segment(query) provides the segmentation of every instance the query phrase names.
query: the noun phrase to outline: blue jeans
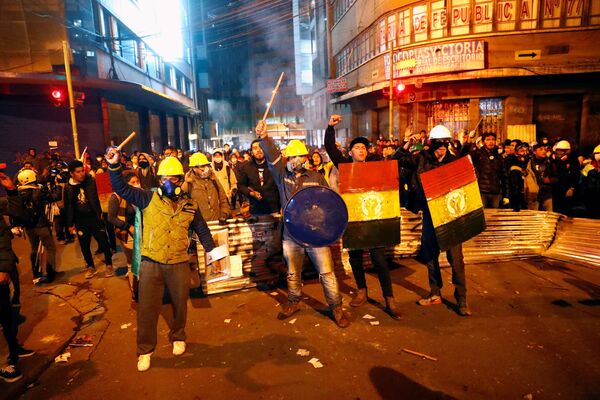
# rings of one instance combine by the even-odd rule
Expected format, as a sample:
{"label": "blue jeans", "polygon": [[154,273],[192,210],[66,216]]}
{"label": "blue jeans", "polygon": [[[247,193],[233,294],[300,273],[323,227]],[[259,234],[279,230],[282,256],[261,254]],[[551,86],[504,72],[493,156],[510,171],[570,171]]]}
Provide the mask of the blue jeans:
{"label": "blue jeans", "polygon": [[288,300],[295,303],[299,302],[302,297],[301,289],[302,285],[302,270],[305,252],[309,256],[319,273],[320,279],[327,302],[331,308],[342,304],[342,298],[340,294],[336,277],[334,273],[334,269],[332,255],[329,247],[309,248],[304,248],[292,240],[283,240],[283,252],[288,268],[288,274],[287,278],[288,288]]}

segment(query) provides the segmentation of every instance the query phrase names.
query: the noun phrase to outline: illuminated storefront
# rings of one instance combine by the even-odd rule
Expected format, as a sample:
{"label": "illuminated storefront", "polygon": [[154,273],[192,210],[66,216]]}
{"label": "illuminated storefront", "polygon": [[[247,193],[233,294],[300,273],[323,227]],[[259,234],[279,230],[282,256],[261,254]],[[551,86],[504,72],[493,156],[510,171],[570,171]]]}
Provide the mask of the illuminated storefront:
{"label": "illuminated storefront", "polygon": [[457,136],[461,130],[496,133],[503,139],[514,126],[534,125],[538,136],[562,136],[584,147],[600,141],[600,127],[597,122],[600,106],[600,53],[597,44],[600,39],[600,1],[584,0],[451,0],[413,1],[398,8],[398,2],[336,0],[332,7],[332,23],[330,27],[335,78],[344,78],[348,83],[348,91],[337,95],[333,103],[351,105],[354,115],[352,128],[356,135],[387,136],[388,120],[386,111],[388,103],[381,90],[388,87],[391,69],[395,83],[402,82],[406,88],[396,100],[393,132],[395,137],[402,136],[407,128],[428,129],[439,122],[447,125]]}

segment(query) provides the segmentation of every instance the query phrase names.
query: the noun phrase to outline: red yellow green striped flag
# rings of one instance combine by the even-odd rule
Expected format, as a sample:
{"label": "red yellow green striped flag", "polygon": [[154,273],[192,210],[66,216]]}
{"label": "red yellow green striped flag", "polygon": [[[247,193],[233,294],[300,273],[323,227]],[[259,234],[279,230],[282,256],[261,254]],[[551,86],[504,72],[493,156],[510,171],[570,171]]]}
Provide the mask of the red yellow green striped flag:
{"label": "red yellow green striped flag", "polygon": [[400,243],[400,214],[399,191],[399,178],[397,162],[393,161],[378,161],[365,163],[345,163],[339,165],[339,171],[340,193],[348,209],[349,221],[343,237],[343,247],[350,249],[366,249],[385,246],[392,246]]}
{"label": "red yellow green striped flag", "polygon": [[482,232],[485,228],[484,210],[471,157],[467,156],[430,171],[420,174],[420,177],[440,248],[444,250],[468,240]]}

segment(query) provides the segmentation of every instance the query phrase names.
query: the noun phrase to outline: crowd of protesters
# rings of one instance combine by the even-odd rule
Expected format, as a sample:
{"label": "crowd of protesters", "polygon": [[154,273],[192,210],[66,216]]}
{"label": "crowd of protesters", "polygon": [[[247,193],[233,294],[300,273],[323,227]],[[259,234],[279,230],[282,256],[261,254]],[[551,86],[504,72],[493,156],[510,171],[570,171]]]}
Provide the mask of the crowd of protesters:
{"label": "crowd of protesters", "polygon": [[[562,138],[542,138],[538,144],[509,139],[501,142],[494,133],[484,133],[477,137],[474,132],[442,133],[443,141],[437,140],[426,131],[407,131],[403,140],[378,140],[371,144],[367,138],[355,138],[346,149],[336,142],[333,127],[340,121],[333,116],[326,137],[326,149],[309,149],[294,142],[293,156],[287,154],[287,166],[274,167],[286,153],[285,148],[280,150],[268,138],[265,127],[259,124],[259,136],[246,151],[239,151],[226,144],[209,152],[188,153],[170,146],[161,153],[135,152],[92,156],[86,153],[80,160],[63,160],[58,153],[47,152],[40,157],[33,148],[22,158],[19,171],[11,180],[0,165],[0,181],[8,196],[0,205],[2,214],[10,217],[10,225],[0,218],[0,298],[3,332],[10,350],[9,364],[0,371],[1,379],[12,381],[21,377],[16,365],[18,358],[34,354],[17,343],[15,324],[10,318],[10,309],[20,307],[20,288],[16,257],[11,246],[12,235],[26,235],[31,245],[30,260],[35,284],[51,283],[57,276],[56,243],[63,245],[78,240],[85,263],[85,279],[92,279],[97,273],[91,246],[91,237],[98,243],[96,254],[104,254],[105,277],[113,276],[112,258],[119,244],[131,269],[137,208],[145,209],[153,201],[152,192],[175,189],[194,201],[203,220],[224,222],[233,216],[242,217],[251,222],[264,215],[277,214],[292,193],[285,183],[303,176],[334,189],[338,186],[337,167],[339,163],[357,161],[399,160],[401,205],[413,211],[424,211],[422,205],[416,205],[414,185],[419,157],[429,154],[433,157],[442,146],[453,158],[470,155],[474,165],[483,203],[486,208],[509,208],[515,211],[528,210],[552,211],[575,217],[600,218],[600,144],[590,153],[583,152]],[[379,274],[386,301],[386,311],[395,319],[401,315],[394,303],[386,260],[379,248],[369,250]],[[116,172],[118,168],[124,186],[110,196],[107,209],[102,211],[95,180],[99,174]],[[333,311],[334,319],[341,328],[350,323],[341,310],[336,284],[326,268],[321,273],[324,289]],[[359,291],[350,305],[361,306],[367,299],[361,251],[351,254],[351,262]],[[298,311],[294,296],[299,297],[300,280],[290,279],[291,271],[288,275],[288,286],[292,285],[290,301],[283,309],[283,319]],[[171,170],[174,162],[182,168],[181,180],[165,179],[173,174],[159,173],[164,162],[162,170]],[[420,301],[421,305],[439,304],[441,300],[433,287],[430,296]],[[137,299],[137,281],[132,284],[134,300]],[[206,239],[205,247],[213,248],[214,244]],[[462,315],[470,315],[465,303]],[[316,255],[316,264],[323,263]]]}

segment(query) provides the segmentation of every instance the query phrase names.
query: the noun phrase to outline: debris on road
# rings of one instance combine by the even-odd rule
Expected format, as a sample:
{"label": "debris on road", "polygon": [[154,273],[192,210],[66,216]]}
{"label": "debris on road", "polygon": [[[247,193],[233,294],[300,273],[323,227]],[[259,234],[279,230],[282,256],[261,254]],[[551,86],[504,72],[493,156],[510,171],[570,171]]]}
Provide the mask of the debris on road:
{"label": "debris on road", "polygon": [[92,336],[86,335],[82,335],[84,336],[79,336],[74,339],[69,345],[69,346],[74,347],[92,347],[93,345],[92,340],[93,340]]}
{"label": "debris on road", "polygon": [[364,319],[371,320],[375,319],[375,317],[369,314],[365,314],[362,318]]}
{"label": "debris on road", "polygon": [[231,321],[231,319],[226,319],[225,318],[224,323],[229,324]]}
{"label": "debris on road", "polygon": [[307,362],[311,364],[312,364],[314,368],[322,368],[323,366],[323,364],[316,358],[312,358],[312,359]]}
{"label": "debris on road", "polygon": [[297,320],[297,318],[293,318],[292,320],[288,321],[288,323],[293,325]]}
{"label": "debris on road", "polygon": [[125,323],[127,324],[123,324],[119,327],[123,330],[126,329],[131,326],[132,326],[132,323]]}
{"label": "debris on road", "polygon": [[277,296],[278,294],[278,292],[277,292],[273,291],[275,292],[270,292],[270,295],[273,296]]}
{"label": "debris on road", "polygon": [[376,326],[380,324],[379,321],[369,321],[372,326]]}
{"label": "debris on road", "polygon": [[438,361],[438,359],[436,358],[423,353],[418,352],[404,348],[403,347],[402,351],[419,357],[433,361]]}
{"label": "debris on road", "polygon": [[311,352],[305,349],[298,349],[296,353],[298,355],[304,357],[309,356],[310,353]]}
{"label": "debris on road", "polygon": [[66,352],[60,355],[55,358],[55,363],[67,363],[70,357],[71,357],[71,353],[70,352]]}

